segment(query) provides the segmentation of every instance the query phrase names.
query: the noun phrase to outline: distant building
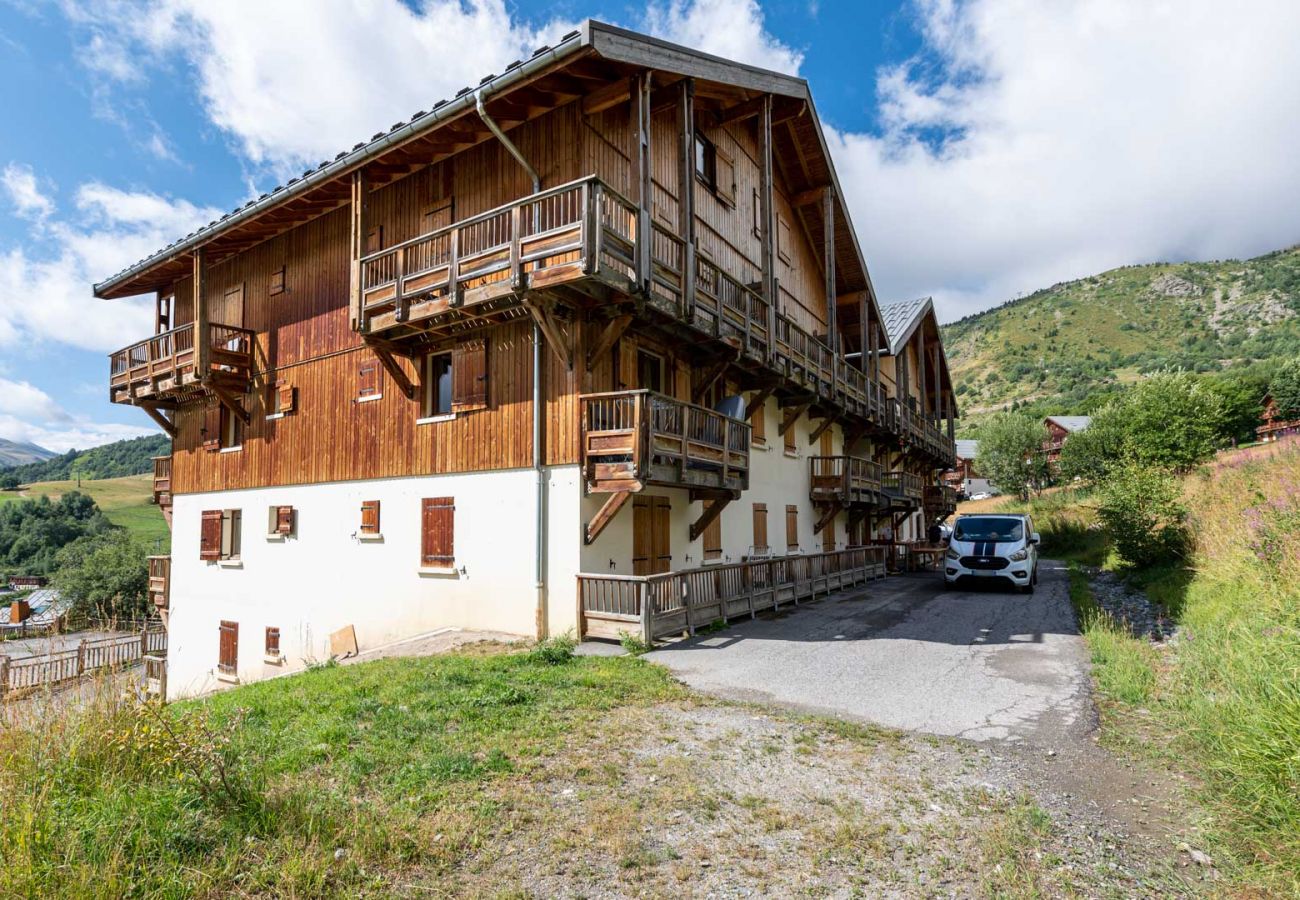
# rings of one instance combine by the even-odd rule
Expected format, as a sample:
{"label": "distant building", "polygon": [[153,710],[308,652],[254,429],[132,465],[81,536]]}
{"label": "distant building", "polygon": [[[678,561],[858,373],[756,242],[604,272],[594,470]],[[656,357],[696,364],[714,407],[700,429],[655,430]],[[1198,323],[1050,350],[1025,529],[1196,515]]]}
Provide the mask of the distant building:
{"label": "distant building", "polygon": [[1047,457],[1049,464],[1054,466],[1058,464],[1062,448],[1070,435],[1087,429],[1092,421],[1090,416],[1047,416],[1043,423],[1048,435],[1043,443],[1042,448]]}
{"label": "distant building", "polygon": [[944,475],[945,482],[955,490],[962,499],[981,492],[991,492],[993,488],[989,480],[979,476],[975,469],[975,461],[978,451],[979,442],[975,440],[956,440],[956,462],[954,468]]}
{"label": "distant building", "polygon": [[1256,428],[1257,439],[1262,442],[1268,442],[1275,441],[1284,436],[1289,435],[1300,434],[1300,419],[1285,419],[1281,416],[1275,400],[1270,396],[1266,396],[1264,410],[1262,416],[1263,424]]}
{"label": "distant building", "polygon": [[24,576],[14,575],[9,577],[8,583],[9,589],[16,591],[44,587],[47,583],[47,577],[38,575]]}

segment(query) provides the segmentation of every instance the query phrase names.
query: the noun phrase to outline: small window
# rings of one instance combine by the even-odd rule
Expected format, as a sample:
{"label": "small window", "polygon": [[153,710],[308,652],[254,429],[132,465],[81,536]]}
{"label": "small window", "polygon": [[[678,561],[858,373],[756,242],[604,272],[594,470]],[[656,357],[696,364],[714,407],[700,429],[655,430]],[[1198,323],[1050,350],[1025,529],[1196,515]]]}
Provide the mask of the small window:
{"label": "small window", "polygon": [[364,402],[378,399],[382,396],[381,391],[381,365],[377,359],[370,359],[360,364],[358,368],[357,395],[357,402]]}
{"label": "small window", "polygon": [[238,560],[240,556],[241,528],[241,511],[237,509],[203,511],[201,515],[200,558],[207,561],[230,560]]}
{"label": "small window", "polygon": [[219,628],[219,650],[218,669],[220,673],[233,676],[237,673],[238,657],[238,623],[229,621],[221,621]]}
{"label": "small window", "polygon": [[452,353],[447,352],[428,355],[424,360],[422,416],[426,418],[451,415],[453,406],[453,390]]}
{"label": "small window", "polygon": [[242,446],[243,432],[243,421],[224,406],[220,406],[221,420],[221,449],[234,449]]}
{"label": "small window", "polygon": [[241,540],[241,511],[237,509],[223,510],[222,521],[221,560],[236,560],[240,558]]}
{"label": "small window", "polygon": [[293,506],[270,506],[268,513],[268,534],[286,536],[294,533],[296,521],[296,512]]}
{"label": "small window", "polygon": [[695,142],[696,157],[695,162],[696,175],[711,191],[716,190],[716,148],[712,141],[697,131]]}
{"label": "small window", "polygon": [[765,503],[753,503],[753,550],[757,553],[766,553],[768,549],[767,518],[767,511]]}
{"label": "small window", "polygon": [[797,551],[799,546],[798,531],[798,507],[795,505],[786,505],[786,545],[788,551]]}
{"label": "small window", "polygon": [[662,393],[664,389],[664,359],[659,355],[640,349],[637,354],[638,388]]}
{"label": "small window", "polygon": [[272,296],[282,293],[286,290],[285,284],[286,270],[286,266],[282,266],[271,272],[269,279],[268,294]]}
{"label": "small window", "polygon": [[454,497],[424,498],[422,505],[422,543],[421,566],[427,568],[451,568],[455,565],[454,548]]}
{"label": "small window", "polygon": [[709,524],[705,529],[703,535],[703,555],[705,560],[713,560],[722,558],[722,543],[721,516],[720,512]]}
{"label": "small window", "polygon": [[375,500],[361,502],[361,521],[360,530],[362,534],[380,534],[380,501]]}
{"label": "small window", "polygon": [[272,405],[273,413],[277,415],[286,415],[294,412],[296,405],[296,387],[287,381],[281,380],[276,382],[272,396]]}
{"label": "small window", "polygon": [[277,627],[266,627],[265,632],[264,654],[267,658],[279,658],[281,654],[280,645],[280,629]]}
{"label": "small window", "polygon": [[452,352],[451,368],[452,372],[452,412],[459,413],[486,408],[488,404],[489,381],[487,341],[484,337],[462,341]]}

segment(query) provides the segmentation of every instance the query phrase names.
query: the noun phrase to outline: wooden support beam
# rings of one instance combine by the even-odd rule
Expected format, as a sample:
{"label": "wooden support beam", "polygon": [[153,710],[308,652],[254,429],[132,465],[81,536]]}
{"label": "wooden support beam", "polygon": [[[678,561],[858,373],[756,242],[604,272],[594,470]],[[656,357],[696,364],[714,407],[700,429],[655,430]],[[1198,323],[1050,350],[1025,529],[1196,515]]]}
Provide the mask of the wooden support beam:
{"label": "wooden support beam", "polygon": [[630,99],[633,93],[633,78],[624,78],[589,93],[582,99],[582,115],[592,115],[613,107]]}
{"label": "wooden support beam", "polygon": [[723,376],[730,365],[739,358],[739,352],[735,355],[726,357],[714,363],[693,386],[692,395],[692,402],[699,404],[704,396],[717,380]]}
{"label": "wooden support beam", "polygon": [[219,402],[239,418],[244,425],[250,424],[251,417],[236,397],[219,384],[213,383],[209,386]]}
{"label": "wooden support beam", "polygon": [[158,408],[151,404],[138,404],[164,431],[168,436],[174,440],[177,432],[174,422],[166,417]]}
{"label": "wooden support beam", "polygon": [[679,119],[678,124],[680,144],[678,193],[679,233],[684,242],[683,248],[682,315],[685,321],[692,322],[695,297],[696,262],[695,203],[695,115],[694,78],[683,78],[679,84],[678,111]]}
{"label": "wooden support beam", "polygon": [[524,301],[525,305],[533,319],[538,325],[551,349],[565,366],[567,370],[573,370],[573,351],[570,341],[567,339],[548,309],[534,298],[525,296]]}
{"label": "wooden support beam", "polygon": [[839,350],[838,305],[836,301],[836,273],[834,219],[834,206],[835,196],[833,190],[826,190],[823,194],[823,240],[824,288],[827,305],[828,331],[828,344],[833,354],[838,356]]}
{"label": "wooden support beam", "polygon": [[635,77],[634,89],[631,93],[632,107],[632,138],[635,144],[631,158],[632,163],[638,216],[637,239],[635,247],[637,260],[637,284],[640,289],[648,291],[651,283],[651,255],[653,172],[651,113],[652,71],[645,71]]}
{"label": "wooden support beam", "polygon": [[626,314],[617,317],[609,321],[602,330],[600,334],[589,350],[586,359],[586,367],[589,372],[604,354],[610,351],[614,345],[627,330],[635,317],[630,314]]}
{"label": "wooden support beam", "polygon": [[747,422],[752,418],[757,409],[763,405],[768,397],[774,392],[775,387],[768,387],[755,392],[746,405],[744,418]]}
{"label": "wooden support beam", "polygon": [[783,419],[778,432],[782,437],[786,432],[811,405],[810,401],[784,409]]}
{"label": "wooden support beam", "polygon": [[204,296],[205,288],[206,252],[203,247],[198,247],[193,254],[192,280],[194,335],[195,371],[201,380],[207,381],[210,371],[209,311]]}
{"label": "wooden support beam", "polygon": [[697,521],[691,524],[689,532],[689,538],[692,542],[699,539],[704,532],[721,513],[732,500],[735,495],[725,495],[714,500],[706,505],[701,515]]}
{"label": "wooden support beam", "polygon": [[368,229],[369,179],[362,168],[352,173],[350,200],[350,279],[349,312],[350,327],[355,331],[362,331],[362,293],[360,260],[365,254],[365,242]]}
{"label": "wooden support beam", "polygon": [[766,95],[760,95],[719,111],[717,121],[720,127],[760,116],[764,108]]}
{"label": "wooden support beam", "polygon": [[372,342],[371,348],[398,388],[405,395],[408,400],[414,400],[417,395],[416,388],[402,367],[396,360],[390,350],[386,347]]}
{"label": "wooden support beam", "polygon": [[584,530],[584,542],[587,546],[593,543],[626,503],[633,493],[629,491],[621,491],[610,495],[590,523],[587,524]]}
{"label": "wooden support beam", "polygon": [[842,511],[843,507],[839,500],[828,504],[817,521],[814,524],[814,534],[820,533]]}
{"label": "wooden support beam", "polygon": [[791,206],[797,208],[821,203],[826,192],[830,189],[830,185],[823,185],[794,194],[790,200]]}
{"label": "wooden support beam", "polygon": [[822,419],[820,424],[810,435],[809,445],[815,444],[825,431],[826,432],[835,422],[838,416],[828,415]]}

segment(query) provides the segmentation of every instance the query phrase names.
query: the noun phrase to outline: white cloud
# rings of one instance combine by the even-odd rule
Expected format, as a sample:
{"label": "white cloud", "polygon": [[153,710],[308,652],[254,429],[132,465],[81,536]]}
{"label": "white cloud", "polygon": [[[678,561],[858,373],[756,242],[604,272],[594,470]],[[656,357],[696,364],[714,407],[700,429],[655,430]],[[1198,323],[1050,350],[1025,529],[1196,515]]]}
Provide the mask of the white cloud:
{"label": "white cloud", "polygon": [[7,192],[17,214],[22,217],[39,221],[43,220],[54,211],[55,206],[52,200],[41,191],[34,173],[30,166],[10,162],[0,173],[0,182]]}
{"label": "white cloud", "polygon": [[766,32],[763,13],[756,0],[697,0],[690,2],[672,0],[666,5],[650,5],[640,28],[674,42],[722,57],[789,74],[796,74],[802,63],[803,54],[790,48]]}
{"label": "white cloud", "polygon": [[44,391],[28,382],[0,378],[0,437],[12,441],[33,443],[56,452],[86,448],[126,438],[156,433],[157,428],[107,423],[97,423],[72,415],[62,408]]}

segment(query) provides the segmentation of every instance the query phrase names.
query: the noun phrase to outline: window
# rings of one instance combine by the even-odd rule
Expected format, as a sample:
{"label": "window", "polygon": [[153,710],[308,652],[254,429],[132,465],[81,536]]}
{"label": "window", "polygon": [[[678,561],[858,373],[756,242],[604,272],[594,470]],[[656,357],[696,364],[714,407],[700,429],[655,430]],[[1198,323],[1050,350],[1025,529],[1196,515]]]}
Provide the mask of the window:
{"label": "window", "polygon": [[268,294],[272,296],[282,293],[286,290],[286,266],[283,265],[270,273],[268,285]]}
{"label": "window", "polygon": [[242,445],[243,429],[243,421],[224,406],[219,407],[221,418],[221,440],[220,444],[222,449],[236,449]]}
{"label": "window", "polygon": [[638,388],[658,392],[664,392],[664,361],[661,356],[644,350],[639,350],[637,354]]}
{"label": "window", "polygon": [[236,674],[238,659],[238,622],[221,621],[219,628],[219,650],[218,669],[219,673],[232,676]]}
{"label": "window", "polygon": [[376,535],[380,533],[380,501],[376,500],[362,501],[361,508],[361,518],[360,533]]}
{"label": "window", "polygon": [[272,396],[272,406],[273,414],[281,416],[291,413],[295,410],[296,402],[296,387],[284,380],[279,380],[275,384]]}
{"label": "window", "polygon": [[766,553],[768,549],[767,518],[767,511],[765,503],[753,503],[753,549],[755,553]]}
{"label": "window", "polygon": [[762,238],[762,210],[760,193],[756,186],[752,191],[752,233],[755,238]]}
{"label": "window", "polygon": [[696,154],[695,166],[697,179],[704,183],[718,199],[731,206],[735,206],[735,170],[733,158],[727,153],[719,149],[715,143],[698,131],[695,140]]}
{"label": "window", "polygon": [[[722,544],[721,515],[719,512],[706,527],[703,534],[703,554],[705,560],[713,560],[722,558]],[[722,502],[715,499],[714,503]]]}
{"label": "window", "polygon": [[798,507],[795,505],[786,505],[786,545],[788,551],[797,551],[799,547],[798,530]]}
{"label": "window", "polygon": [[238,560],[240,556],[241,526],[241,511],[237,509],[203,511],[201,515],[200,558],[207,561],[230,560]]}
{"label": "window", "polygon": [[451,415],[453,406],[452,353],[438,353],[426,356],[423,363],[422,382],[423,399],[421,412],[423,419]]}
{"label": "window", "polygon": [[452,412],[457,413],[486,408],[488,403],[487,339],[479,338],[461,342],[451,353]]}
{"label": "window", "polygon": [[201,446],[204,450],[214,452],[224,449],[234,449],[241,446],[243,434],[243,421],[218,401],[212,399],[203,411],[204,416],[201,428]]}
{"label": "window", "polygon": [[290,535],[294,533],[296,521],[295,509],[291,506],[270,506],[268,513],[268,535]]}
{"label": "window", "polygon": [[378,399],[382,396],[381,389],[381,365],[377,359],[370,359],[358,365],[357,395],[356,402],[365,402]]}
{"label": "window", "polygon": [[766,402],[762,402],[756,406],[750,420],[752,435],[752,444],[760,446],[766,446],[765,410]]}
{"label": "window", "polygon": [[280,629],[277,627],[266,627],[265,632],[264,655],[269,660],[278,661],[281,655],[280,646]]}
{"label": "window", "polygon": [[455,563],[454,550],[454,497],[426,498],[422,501],[422,537],[421,568],[453,568]]}

